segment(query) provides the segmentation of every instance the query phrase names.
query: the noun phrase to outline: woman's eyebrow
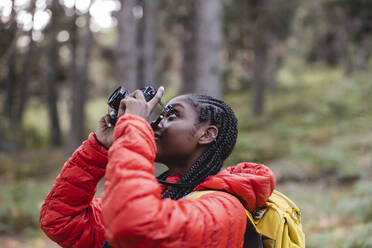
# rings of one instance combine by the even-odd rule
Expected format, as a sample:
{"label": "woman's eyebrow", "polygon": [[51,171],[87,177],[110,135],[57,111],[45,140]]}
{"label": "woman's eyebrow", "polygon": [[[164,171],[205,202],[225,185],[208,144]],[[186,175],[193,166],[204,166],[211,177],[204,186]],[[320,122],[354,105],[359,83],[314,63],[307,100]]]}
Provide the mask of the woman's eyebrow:
{"label": "woman's eyebrow", "polygon": [[179,107],[184,108],[184,106],[183,105],[179,103],[177,103],[169,105],[173,108],[175,107]]}

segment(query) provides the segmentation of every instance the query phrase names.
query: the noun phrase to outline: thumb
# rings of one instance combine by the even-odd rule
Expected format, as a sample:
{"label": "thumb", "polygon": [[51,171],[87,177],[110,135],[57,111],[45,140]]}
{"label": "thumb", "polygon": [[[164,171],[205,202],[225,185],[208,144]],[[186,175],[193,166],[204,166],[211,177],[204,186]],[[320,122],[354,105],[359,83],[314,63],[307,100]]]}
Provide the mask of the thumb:
{"label": "thumb", "polygon": [[122,99],[120,103],[120,106],[119,106],[117,118],[119,119],[122,115],[124,115],[126,109],[126,105],[127,99],[129,97]]}
{"label": "thumb", "polygon": [[164,91],[165,91],[163,86],[160,86],[157,91],[156,95],[148,102],[148,105],[151,111],[153,110],[160,101],[164,93]]}

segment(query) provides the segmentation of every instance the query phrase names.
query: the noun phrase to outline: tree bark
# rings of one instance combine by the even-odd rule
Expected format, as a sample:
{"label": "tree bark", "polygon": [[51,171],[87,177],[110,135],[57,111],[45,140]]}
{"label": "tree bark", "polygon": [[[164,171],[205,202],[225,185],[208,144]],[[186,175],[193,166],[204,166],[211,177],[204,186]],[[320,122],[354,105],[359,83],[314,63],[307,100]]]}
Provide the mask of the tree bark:
{"label": "tree bark", "polygon": [[222,86],[221,82],[222,62],[221,56],[222,38],[223,8],[222,0],[197,0],[196,11],[197,28],[196,57],[196,88],[198,93],[202,93],[214,96],[218,98],[222,97]]}
{"label": "tree bark", "polygon": [[156,79],[155,64],[156,39],[156,16],[158,5],[158,0],[144,0],[144,15],[143,50],[143,80],[145,84],[155,84]]}
{"label": "tree bark", "polygon": [[280,68],[281,67],[283,58],[282,57],[280,54],[276,54],[268,57],[270,57],[270,60],[267,71],[268,78],[267,79],[267,83],[272,94],[273,92],[274,96],[277,92],[278,90],[278,84],[277,75],[278,71]]}
{"label": "tree bark", "polygon": [[14,4],[12,5],[11,14],[12,18],[9,24],[9,28],[8,30],[10,43],[4,54],[1,56],[0,63],[0,71],[4,67],[5,81],[5,99],[3,105],[3,113],[6,118],[11,119],[13,118],[14,99],[16,80],[16,56],[17,58],[16,44],[18,37],[17,25],[14,19],[16,15]]}
{"label": "tree bark", "polygon": [[264,107],[264,98],[266,79],[267,57],[268,46],[266,45],[267,41],[267,37],[264,35],[259,35],[259,29],[258,27],[253,43],[254,59],[252,67],[253,71],[252,86],[252,112],[255,117],[259,116],[263,113]]}
{"label": "tree bark", "polygon": [[132,12],[133,9],[136,5],[136,0],[121,0],[122,7],[119,13],[118,20],[119,37],[118,41],[116,57],[116,79],[118,83],[124,86],[127,90],[132,91],[138,88],[137,75],[137,25],[136,20]]}
{"label": "tree bark", "polygon": [[32,33],[30,33],[31,39],[27,53],[24,59],[25,59],[23,65],[22,73],[20,79],[20,94],[19,105],[17,113],[17,120],[21,123],[22,123],[25,107],[29,97],[29,85],[32,79],[33,61],[33,56],[35,48],[35,43],[32,39]]}
{"label": "tree bark", "polygon": [[195,79],[196,67],[196,52],[195,48],[196,40],[196,32],[197,34],[196,27],[197,26],[196,19],[196,0],[189,0],[185,2],[187,3],[186,7],[188,11],[188,17],[185,22],[184,26],[183,45],[183,54],[182,77],[182,82],[181,93],[185,94],[186,93],[192,93],[196,92],[196,83]]}
{"label": "tree bark", "polygon": [[71,90],[72,98],[70,130],[70,138],[69,151],[73,151],[79,146],[86,136],[85,131],[85,115],[86,95],[88,80],[88,72],[93,40],[93,35],[90,29],[90,17],[88,12],[85,18],[87,19],[84,37],[79,41],[79,37],[78,30],[74,22],[72,23],[73,29],[71,37],[72,39],[72,57],[73,59],[71,64],[73,73],[71,79]]}
{"label": "tree bark", "polygon": [[8,40],[10,42],[5,42],[8,46],[6,47],[4,52],[1,53],[0,58],[0,73],[2,72],[2,68],[5,67],[6,63],[10,58],[12,55],[16,53],[17,45],[17,41],[21,33],[17,27],[17,23],[16,20],[17,13],[15,9],[15,5],[12,1],[12,6],[10,16],[8,22],[3,24],[6,29],[2,31],[2,44],[4,44],[4,40]]}
{"label": "tree bark", "polygon": [[57,92],[58,92],[56,85],[57,81],[56,74],[57,76],[58,67],[57,63],[58,57],[58,53],[57,55],[58,50],[57,45],[55,39],[51,39],[49,44],[46,50],[47,54],[46,61],[47,61],[46,72],[46,77],[47,99],[47,103],[49,116],[50,130],[50,144],[54,147],[58,147],[62,144],[60,123],[59,118],[57,104],[58,100],[58,96]]}
{"label": "tree bark", "polygon": [[[33,59],[33,55],[35,48],[36,44],[32,37],[33,29],[33,27],[28,33],[28,35],[30,39],[30,41],[26,55],[24,58],[24,62],[22,68],[22,73],[20,79],[20,93],[19,104],[17,114],[17,120],[21,123],[22,123],[25,107],[28,100],[29,94],[29,85],[32,80],[32,71],[34,64]],[[32,22],[34,22],[34,18],[36,5],[36,0],[32,0],[30,4],[30,11],[32,15]]]}
{"label": "tree bark", "polygon": [[11,55],[7,62],[7,67],[6,86],[6,95],[3,107],[3,110],[4,116],[8,118],[8,119],[12,119],[13,117],[14,95],[16,80],[15,63],[16,57],[14,53],[12,57]]}
{"label": "tree bark", "polygon": [[84,129],[84,125],[81,121],[85,118],[82,116],[83,112],[81,110],[80,101],[81,93],[81,83],[79,79],[78,71],[78,29],[76,25],[77,14],[75,12],[70,23],[71,27],[70,36],[71,56],[70,69],[70,91],[71,97],[70,106],[70,125],[68,151],[69,153],[74,151],[80,144],[83,138]]}
{"label": "tree bark", "polygon": [[368,37],[362,37],[362,38],[357,48],[356,61],[356,67],[358,70],[365,71],[367,70],[369,50],[368,47]]}
{"label": "tree bark", "polygon": [[58,100],[57,80],[58,68],[58,47],[56,39],[56,36],[58,32],[58,26],[60,15],[61,10],[58,5],[57,1],[53,1],[51,7],[53,15],[50,23],[45,33],[47,38],[46,57],[46,68],[45,72],[47,96],[47,105],[49,117],[50,133],[50,144],[54,147],[58,147],[62,145],[61,131],[58,110],[57,106]]}

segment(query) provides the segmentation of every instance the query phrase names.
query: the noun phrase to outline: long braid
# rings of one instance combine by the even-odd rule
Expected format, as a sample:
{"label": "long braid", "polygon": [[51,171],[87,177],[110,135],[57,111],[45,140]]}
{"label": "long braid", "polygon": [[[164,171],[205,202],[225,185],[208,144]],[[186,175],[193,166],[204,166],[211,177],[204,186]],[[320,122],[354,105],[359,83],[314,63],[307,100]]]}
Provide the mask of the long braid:
{"label": "long braid", "polygon": [[[196,125],[207,122],[212,125],[215,125],[219,130],[218,135],[215,141],[211,143],[205,152],[201,156],[191,167],[186,174],[185,174],[175,183],[179,185],[185,185],[189,184],[190,186],[177,187],[177,185],[171,186],[162,194],[162,198],[179,199],[191,192],[195,186],[203,181],[206,177],[217,174],[222,167],[224,161],[231,153],[235,145],[238,131],[237,126],[237,120],[231,108],[222,101],[209,96],[196,94],[189,94],[188,99],[190,103],[194,108],[199,116],[198,122]],[[167,171],[157,178],[163,180],[170,174]]]}

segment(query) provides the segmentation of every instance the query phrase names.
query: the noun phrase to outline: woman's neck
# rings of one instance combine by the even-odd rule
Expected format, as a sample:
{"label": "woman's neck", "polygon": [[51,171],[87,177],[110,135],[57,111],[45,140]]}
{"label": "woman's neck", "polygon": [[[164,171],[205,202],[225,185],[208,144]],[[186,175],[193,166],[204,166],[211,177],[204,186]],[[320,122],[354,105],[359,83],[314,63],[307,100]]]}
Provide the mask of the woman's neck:
{"label": "woman's neck", "polygon": [[192,166],[192,165],[196,163],[196,162],[204,152],[204,149],[200,149],[191,156],[190,156],[187,158],[182,159],[178,158],[174,160],[167,161],[165,164],[169,169],[170,175],[174,175],[179,174],[185,175],[189,170]]}

